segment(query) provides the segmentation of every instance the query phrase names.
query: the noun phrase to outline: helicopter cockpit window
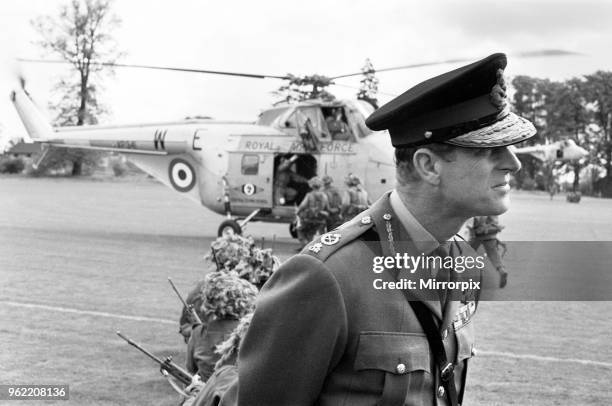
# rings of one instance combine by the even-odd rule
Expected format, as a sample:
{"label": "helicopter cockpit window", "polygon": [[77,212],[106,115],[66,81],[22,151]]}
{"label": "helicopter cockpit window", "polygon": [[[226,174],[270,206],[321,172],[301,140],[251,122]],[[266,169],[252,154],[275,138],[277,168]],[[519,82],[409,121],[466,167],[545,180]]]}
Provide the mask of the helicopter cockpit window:
{"label": "helicopter cockpit window", "polygon": [[[297,122],[300,131],[305,131],[306,127],[311,127],[314,132],[313,135],[321,139],[325,139],[328,134],[326,130],[325,121],[321,109],[317,106],[300,107],[298,110],[297,108],[295,115]],[[307,126],[307,121],[309,123]]]}
{"label": "helicopter cockpit window", "polygon": [[296,113],[295,111],[285,120],[284,125],[285,128],[290,128],[295,129],[298,127],[297,122]]}
{"label": "helicopter cockpit window", "polygon": [[256,123],[258,125],[269,126],[273,126],[278,125],[277,121],[280,117],[286,113],[289,108],[285,107],[283,108],[279,108],[267,110],[261,113]]}
{"label": "helicopter cockpit window", "polygon": [[257,175],[259,167],[259,155],[253,154],[246,154],[242,156],[241,169],[241,173],[244,175]]}
{"label": "helicopter cockpit window", "polygon": [[342,107],[325,107],[321,109],[325,119],[326,127],[328,133],[333,141],[354,141],[354,130],[349,126],[346,113]]}

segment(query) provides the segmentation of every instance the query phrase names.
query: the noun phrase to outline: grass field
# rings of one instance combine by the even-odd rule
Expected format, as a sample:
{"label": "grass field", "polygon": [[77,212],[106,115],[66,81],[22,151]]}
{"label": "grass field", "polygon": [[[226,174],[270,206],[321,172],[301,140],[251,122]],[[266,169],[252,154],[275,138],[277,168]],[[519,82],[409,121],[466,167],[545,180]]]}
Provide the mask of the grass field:
{"label": "grass field", "polygon": [[[172,276],[179,289],[186,291],[204,274],[205,265],[202,258],[222,218],[182,198],[165,187],[151,181],[102,181],[1,177],[0,186],[0,384],[70,384],[70,400],[55,402],[62,405],[174,405],[179,399],[151,362],[113,334],[119,329],[160,356],[171,355],[182,364],[185,346],[177,332],[180,307],[165,278]],[[612,348],[609,344],[612,327],[612,302],[489,302],[481,304],[477,320],[479,354],[471,362],[465,405],[612,405]],[[518,241],[541,240],[569,241],[591,240],[612,241],[612,201],[586,198],[578,205],[571,205],[558,196],[551,202],[547,195],[514,193],[512,211],[503,216],[504,239]],[[250,224],[247,232],[271,244],[284,259],[298,246],[289,238],[286,225]],[[34,403],[13,401],[8,404]]]}

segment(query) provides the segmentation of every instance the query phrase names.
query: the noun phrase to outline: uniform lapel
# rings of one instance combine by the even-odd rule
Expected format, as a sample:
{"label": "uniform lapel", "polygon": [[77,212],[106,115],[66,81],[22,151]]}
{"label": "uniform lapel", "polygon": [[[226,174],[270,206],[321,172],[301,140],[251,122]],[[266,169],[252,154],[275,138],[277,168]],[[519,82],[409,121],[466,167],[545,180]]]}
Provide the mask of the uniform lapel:
{"label": "uniform lapel", "polygon": [[[395,257],[396,253],[402,254],[406,253],[411,256],[417,256],[421,255],[405,229],[390,205],[389,200],[390,191],[388,192],[371,207],[370,212],[378,233],[382,250],[384,256],[388,256]],[[416,301],[423,302],[438,319],[442,321],[442,308],[439,300],[432,300],[426,294],[425,290],[417,289],[407,291],[412,298]],[[414,280],[418,287],[420,278],[430,278],[429,270],[423,269],[418,269],[413,273],[406,269],[400,269],[399,272],[395,271],[394,276],[398,279]]]}

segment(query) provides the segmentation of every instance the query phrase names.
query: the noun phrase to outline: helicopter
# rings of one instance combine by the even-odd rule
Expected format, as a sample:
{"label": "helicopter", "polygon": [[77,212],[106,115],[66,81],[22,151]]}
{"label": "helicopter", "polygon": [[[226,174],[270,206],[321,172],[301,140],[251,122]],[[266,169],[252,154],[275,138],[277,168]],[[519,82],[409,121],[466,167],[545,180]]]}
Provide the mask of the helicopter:
{"label": "helicopter", "polygon": [[[297,238],[296,207],[309,190],[305,181],[279,185],[279,169],[287,166],[303,179],[326,175],[331,176],[343,193],[342,180],[349,174],[359,176],[371,198],[375,199],[394,186],[395,170],[392,148],[387,131],[372,131],[366,127],[365,120],[375,109],[365,100],[338,100],[324,97],[324,89],[336,79],[372,73],[442,64],[471,61],[467,59],[452,59],[348,74],[329,78],[321,75],[298,77],[292,75],[280,76],[141,65],[98,63],[118,67],[153,69],[287,80],[291,83],[312,85],[311,99],[297,102],[283,102],[263,111],[254,123],[198,119],[170,122],[115,126],[111,125],[96,125],[53,128],[37,108],[25,89],[25,83],[11,93],[11,99],[29,135],[29,142],[40,144],[42,149],[34,165],[41,164],[51,147],[107,151],[121,153],[137,166],[180,194],[227,218],[218,227],[217,234],[241,233],[251,221],[288,223],[291,236]],[[543,50],[517,54],[522,57],[567,55],[574,53],[557,50]],[[65,63],[61,61],[21,60],[26,62]],[[334,118],[343,124],[338,127],[330,124]],[[293,194],[284,193],[287,187],[295,190]]]}
{"label": "helicopter", "polygon": [[[249,123],[195,119],[183,121],[123,126],[107,126],[101,125],[52,128],[45,120],[25,91],[21,89],[13,92],[11,98],[32,142],[42,143],[42,152],[34,164],[40,164],[50,149],[54,147],[109,151],[121,153],[140,168],[180,194],[227,218],[218,227],[218,236],[229,232],[240,233],[250,221],[290,223],[290,234],[296,237],[295,208],[309,190],[305,182],[288,185],[298,192],[291,200],[282,196],[275,178],[282,161],[290,161],[294,172],[306,179],[327,174],[338,181],[350,173],[359,176],[370,193],[375,197],[392,187],[395,174],[392,151],[385,132],[373,132],[364,125],[365,118],[375,109],[366,102],[346,100],[325,101],[320,99],[310,100],[294,104],[283,103],[263,112],[255,123]],[[342,134],[329,132],[325,119],[333,112],[341,116],[347,130]]]}
{"label": "helicopter", "polygon": [[575,141],[571,139],[566,139],[547,144],[542,144],[519,148],[512,148],[513,152],[518,155],[524,154],[528,154],[545,163],[566,162],[578,161],[588,155],[588,151],[577,145]]}

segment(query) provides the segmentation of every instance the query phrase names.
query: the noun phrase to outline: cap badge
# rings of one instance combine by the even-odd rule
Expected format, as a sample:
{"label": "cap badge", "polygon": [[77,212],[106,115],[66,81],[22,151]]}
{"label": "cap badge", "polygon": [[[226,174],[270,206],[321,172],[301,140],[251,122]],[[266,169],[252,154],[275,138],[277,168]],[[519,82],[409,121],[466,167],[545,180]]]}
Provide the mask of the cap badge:
{"label": "cap badge", "polygon": [[361,218],[361,224],[362,224],[366,225],[371,223],[371,217],[369,216],[365,216]]}
{"label": "cap badge", "polygon": [[383,219],[387,221],[391,220],[392,217],[391,214],[387,213],[383,215]]}
{"label": "cap badge", "polygon": [[427,140],[428,139],[432,137],[432,132],[430,131],[425,131],[424,136]]}
{"label": "cap badge", "polygon": [[340,238],[341,238],[341,234],[337,233],[332,233],[334,234],[326,234],[322,235],[320,239],[323,244],[328,245],[333,245],[339,242]]}
{"label": "cap badge", "polygon": [[499,68],[496,73],[497,79],[497,83],[493,87],[490,94],[490,100],[493,105],[499,110],[499,112],[504,114],[508,112],[509,108],[507,100],[506,87],[506,83],[503,75],[505,70]]}

